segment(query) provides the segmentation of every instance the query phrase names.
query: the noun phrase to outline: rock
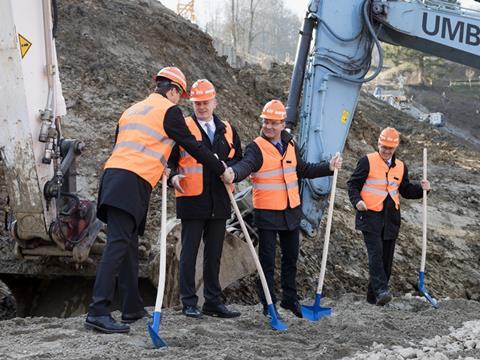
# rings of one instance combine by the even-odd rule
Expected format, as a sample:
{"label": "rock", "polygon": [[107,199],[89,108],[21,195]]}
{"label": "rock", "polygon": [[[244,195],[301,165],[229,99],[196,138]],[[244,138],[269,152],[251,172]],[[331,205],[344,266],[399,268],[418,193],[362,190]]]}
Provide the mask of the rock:
{"label": "rock", "polygon": [[409,348],[405,348],[397,349],[396,352],[405,359],[412,359],[417,357],[417,350],[414,349],[410,347]]}
{"label": "rock", "polygon": [[447,360],[449,359],[448,356],[443,353],[440,352],[436,352],[437,353],[433,354],[433,357],[432,358],[436,360]]}
{"label": "rock", "polygon": [[464,343],[464,347],[469,350],[471,349],[475,349],[477,345],[476,341],[472,340],[469,340]]}

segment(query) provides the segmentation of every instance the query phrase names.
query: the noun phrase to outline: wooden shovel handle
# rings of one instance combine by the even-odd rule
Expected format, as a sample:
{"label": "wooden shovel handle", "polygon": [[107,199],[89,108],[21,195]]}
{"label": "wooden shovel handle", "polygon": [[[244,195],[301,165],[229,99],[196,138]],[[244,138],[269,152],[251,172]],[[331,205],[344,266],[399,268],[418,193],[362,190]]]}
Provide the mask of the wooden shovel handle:
{"label": "wooden shovel handle", "polygon": [[321,294],[323,286],[327,260],[329,243],[333,214],[334,203],[336,190],[336,186],[338,174],[338,169],[335,169],[333,177],[331,190],[330,194],[328,211],[327,220],[323,250],[322,256],[321,267],[318,283],[317,290],[317,294]]}
{"label": "wooden shovel handle", "polygon": [[[426,260],[427,238],[427,191],[423,189],[423,215],[422,238],[422,254],[420,271],[424,273]],[[423,179],[427,181],[427,148],[423,148]]]}
{"label": "wooden shovel handle", "polygon": [[249,234],[243,219],[240,211],[228,184],[225,184],[225,187],[230,199],[231,203],[241,227],[245,237],[256,266],[257,270],[259,274],[266,301],[268,305],[272,305],[272,301],[267,282],[261,265]]}
{"label": "wooden shovel handle", "polygon": [[166,227],[167,211],[167,178],[165,174],[163,174],[162,179],[162,192],[161,215],[161,228],[159,241],[160,249],[159,277],[157,291],[157,295],[155,307],[155,312],[161,312],[164,294],[165,287],[166,259],[166,245],[167,231]]}

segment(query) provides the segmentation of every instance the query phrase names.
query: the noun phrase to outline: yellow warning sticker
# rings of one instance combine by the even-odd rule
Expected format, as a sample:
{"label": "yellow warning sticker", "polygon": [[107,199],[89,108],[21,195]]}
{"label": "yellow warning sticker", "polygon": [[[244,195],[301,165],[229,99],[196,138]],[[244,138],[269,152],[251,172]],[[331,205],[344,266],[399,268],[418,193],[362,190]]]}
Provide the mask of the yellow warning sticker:
{"label": "yellow warning sticker", "polygon": [[347,121],[350,113],[349,112],[349,111],[344,110],[342,113],[341,122],[342,124],[346,124]]}
{"label": "yellow warning sticker", "polygon": [[23,36],[20,34],[18,34],[20,46],[20,48],[22,59],[23,59],[29,50],[32,45],[32,43]]}

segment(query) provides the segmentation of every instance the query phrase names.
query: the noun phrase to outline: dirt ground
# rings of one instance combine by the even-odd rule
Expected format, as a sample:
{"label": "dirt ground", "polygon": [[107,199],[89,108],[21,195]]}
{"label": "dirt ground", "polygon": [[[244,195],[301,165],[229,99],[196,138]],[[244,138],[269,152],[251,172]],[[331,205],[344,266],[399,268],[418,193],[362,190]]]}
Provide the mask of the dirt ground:
{"label": "dirt ground", "polygon": [[[203,319],[198,321],[188,320],[173,308],[166,309],[161,334],[171,347],[163,350],[152,350],[144,320],[134,325],[130,335],[101,335],[83,330],[84,316],[67,319],[39,317],[14,319],[0,322],[0,357],[15,359],[133,359],[158,357],[187,359],[195,358],[248,359],[284,358],[342,358],[395,359],[422,357],[432,359],[480,358],[479,330],[480,326],[480,155],[463,141],[443,130],[420,123],[363,92],[344,151],[344,166],[339,176],[324,293],[329,298],[324,303],[333,307],[334,315],[314,324],[284,314],[291,329],[285,333],[272,332],[260,312],[255,292],[254,275],[246,276],[225,289],[225,302],[236,304],[243,316],[236,320]],[[111,151],[116,123],[123,110],[149,93],[153,85],[151,77],[163,65],[177,65],[185,72],[190,84],[196,79],[206,77],[216,84],[219,101],[218,114],[234,124],[246,144],[258,134],[260,123],[256,120],[263,104],[272,98],[286,99],[291,71],[290,66],[274,65],[269,71],[253,66],[235,70],[215,54],[210,37],[154,0],[86,0],[82,2],[64,0],[59,3],[59,32],[57,44],[63,90],[68,109],[64,129],[68,136],[80,138],[86,142],[87,150],[78,163],[78,186],[83,197],[95,200],[102,165]],[[429,149],[429,178],[433,187],[428,199],[429,224],[426,284],[435,297],[442,299],[440,309],[436,311],[416,297],[421,248],[421,200],[402,201],[402,230],[398,240],[391,285],[395,298],[390,306],[379,309],[364,302],[367,274],[366,253],[361,235],[354,230],[354,212],[346,194],[346,182],[360,157],[374,149],[379,130],[386,125],[396,127],[403,134],[398,156],[407,163],[411,180],[420,181],[422,171],[422,151],[425,146]],[[298,284],[300,298],[311,300],[319,272],[324,224],[319,239],[302,239],[299,263]],[[153,194],[144,243],[153,244],[159,232],[160,201],[158,188]],[[13,241],[2,231],[0,249],[0,264],[16,264],[12,249]],[[23,262],[15,271],[40,274],[55,261],[46,259],[40,262]],[[167,296],[174,302],[177,289],[176,270],[173,261],[168,271]],[[94,274],[96,258],[79,270],[68,264],[70,272]],[[3,179],[0,173],[0,217],[6,199]],[[85,304],[76,304],[75,314],[85,312]],[[467,106],[465,102],[455,103],[453,99],[451,106]],[[185,102],[182,108],[187,115],[190,106]],[[169,213],[174,209],[170,197]]]}
{"label": "dirt ground", "polygon": [[132,325],[129,335],[120,334],[104,335],[83,329],[84,317],[64,319],[37,318],[19,318],[0,322],[0,353],[3,359],[148,359],[152,358],[179,359],[316,359],[465,359],[480,359],[480,303],[461,299],[441,301],[438,311],[419,298],[408,296],[395,299],[391,304],[383,308],[366,304],[360,296],[348,294],[334,301],[325,298],[321,305],[333,307],[333,315],[316,322],[295,318],[292,314],[279,310],[289,328],[286,332],[274,332],[262,314],[260,306],[236,306],[243,313],[238,319],[222,319],[207,317],[200,319],[185,318],[179,311],[165,309],[160,329],[160,336],[168,344],[168,348],[154,349],[147,331],[147,320],[143,319]]}

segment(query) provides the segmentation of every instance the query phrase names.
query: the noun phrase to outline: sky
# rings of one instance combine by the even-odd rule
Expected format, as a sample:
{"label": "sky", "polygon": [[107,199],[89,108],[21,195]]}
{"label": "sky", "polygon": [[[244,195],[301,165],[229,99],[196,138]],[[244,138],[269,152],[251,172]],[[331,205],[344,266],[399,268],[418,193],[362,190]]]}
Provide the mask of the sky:
{"label": "sky", "polygon": [[[208,20],[212,18],[216,11],[220,11],[221,8],[225,7],[225,3],[229,3],[229,0],[195,0],[196,15],[198,19],[197,23],[202,29]],[[284,0],[285,6],[302,19],[306,12],[309,0]],[[473,0],[461,0],[462,6],[480,10],[480,3]],[[176,9],[178,0],[158,0],[164,5],[175,11]],[[184,3],[188,2],[188,0],[180,0]]]}

